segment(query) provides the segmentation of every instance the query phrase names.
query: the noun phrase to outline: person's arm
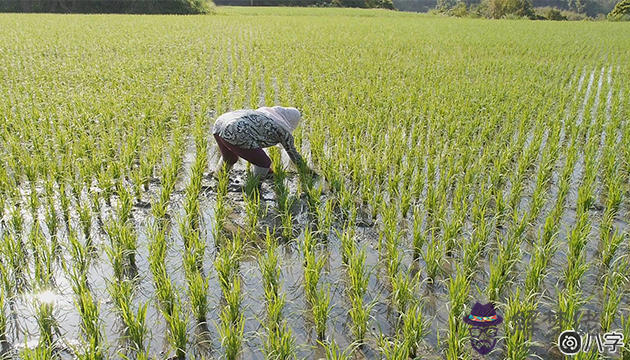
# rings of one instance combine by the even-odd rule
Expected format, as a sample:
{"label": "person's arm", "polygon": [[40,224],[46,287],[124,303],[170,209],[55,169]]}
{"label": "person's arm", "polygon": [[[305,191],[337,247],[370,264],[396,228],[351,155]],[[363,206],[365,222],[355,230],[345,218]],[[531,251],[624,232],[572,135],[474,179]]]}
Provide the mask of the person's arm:
{"label": "person's arm", "polygon": [[305,162],[302,157],[296,149],[294,143],[294,138],[290,132],[285,131],[282,137],[280,142],[287,153],[292,162],[295,164],[299,171],[309,175],[312,177],[318,177],[318,174],[313,170],[309,168]]}
{"label": "person's arm", "polygon": [[287,132],[288,131],[283,131],[282,138],[281,136],[280,142],[287,153],[292,162],[299,168],[300,168],[306,165],[302,157],[299,153],[295,147],[294,143],[294,139],[291,133]]}

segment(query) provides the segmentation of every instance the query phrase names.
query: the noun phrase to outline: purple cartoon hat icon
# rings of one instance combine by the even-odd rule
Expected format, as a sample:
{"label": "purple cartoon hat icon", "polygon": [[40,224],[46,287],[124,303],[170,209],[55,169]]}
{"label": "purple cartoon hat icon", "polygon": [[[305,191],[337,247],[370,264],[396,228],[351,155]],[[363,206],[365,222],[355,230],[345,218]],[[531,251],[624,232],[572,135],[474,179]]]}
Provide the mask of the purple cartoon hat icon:
{"label": "purple cartoon hat icon", "polygon": [[464,322],[470,325],[471,344],[473,348],[482,355],[488,354],[495,347],[497,340],[497,325],[501,324],[503,320],[501,316],[497,314],[493,304],[491,303],[483,305],[477,302],[473,307],[470,315],[463,317]]}
{"label": "purple cartoon hat icon", "polygon": [[463,319],[466,323],[473,326],[482,327],[486,327],[495,326],[501,324],[503,320],[501,316],[497,314],[493,304],[489,303],[483,305],[478,302],[473,306],[470,316],[469,315]]}

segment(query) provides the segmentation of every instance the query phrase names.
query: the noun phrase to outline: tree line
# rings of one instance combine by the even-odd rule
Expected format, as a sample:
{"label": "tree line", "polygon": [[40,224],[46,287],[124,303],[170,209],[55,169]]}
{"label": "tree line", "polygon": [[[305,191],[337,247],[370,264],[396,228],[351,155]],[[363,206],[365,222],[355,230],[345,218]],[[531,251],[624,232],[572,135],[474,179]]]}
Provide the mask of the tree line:
{"label": "tree line", "polygon": [[0,0],[0,12],[42,12],[65,13],[125,13],[148,14],[192,14],[211,13],[215,5],[254,6],[318,6],[397,9],[404,11],[426,12],[433,10],[455,16],[467,16],[499,18],[509,15],[534,19],[567,20],[567,16],[560,11],[568,12],[578,20],[587,17],[595,17],[601,14],[609,14],[608,20],[630,20],[630,0],[588,0],[214,0],[143,0]]}
{"label": "tree line", "polygon": [[392,0],[215,0],[216,5],[245,6],[297,6],[306,7],[310,6],[333,7],[371,8],[376,8],[395,9],[394,4]]}
{"label": "tree line", "polygon": [[0,0],[0,12],[69,13],[124,13],[147,14],[190,14],[207,13],[212,11],[213,5],[212,0]]}
{"label": "tree line", "polygon": [[397,10],[408,11],[426,12],[433,9],[444,12],[451,11],[460,11],[465,7],[470,11],[477,12],[481,15],[491,15],[487,17],[494,17],[493,15],[506,15],[505,11],[509,11],[512,9],[520,9],[520,11],[516,10],[520,16],[535,17],[533,8],[545,8],[557,10],[562,10],[591,17],[595,17],[599,14],[607,14],[611,12],[617,3],[617,0],[394,0],[394,4]]}
{"label": "tree line", "polygon": [[379,8],[394,9],[394,3],[390,0],[218,0],[214,2],[210,0],[0,0],[0,12],[35,12],[70,13],[125,13],[148,14],[195,14],[211,12],[215,3],[219,5],[254,6],[325,6],[367,8]]}

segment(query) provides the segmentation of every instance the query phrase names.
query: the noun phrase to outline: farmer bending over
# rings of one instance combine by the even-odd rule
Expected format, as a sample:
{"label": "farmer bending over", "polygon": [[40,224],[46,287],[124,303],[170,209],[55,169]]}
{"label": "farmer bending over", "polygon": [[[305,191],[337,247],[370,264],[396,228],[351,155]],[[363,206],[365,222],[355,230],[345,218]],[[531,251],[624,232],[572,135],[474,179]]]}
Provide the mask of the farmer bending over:
{"label": "farmer bending over", "polygon": [[212,131],[222,156],[222,163],[218,167],[227,166],[228,170],[237,162],[240,157],[253,164],[253,175],[263,178],[270,174],[271,160],[262,148],[270,147],[280,143],[284,148],[292,162],[299,168],[303,167],[313,175],[314,171],[306,168],[305,163],[295,147],[292,133],[299,124],[302,115],[296,108],[276,106],[272,107],[262,107],[256,110],[238,110],[226,113],[216,119]]}

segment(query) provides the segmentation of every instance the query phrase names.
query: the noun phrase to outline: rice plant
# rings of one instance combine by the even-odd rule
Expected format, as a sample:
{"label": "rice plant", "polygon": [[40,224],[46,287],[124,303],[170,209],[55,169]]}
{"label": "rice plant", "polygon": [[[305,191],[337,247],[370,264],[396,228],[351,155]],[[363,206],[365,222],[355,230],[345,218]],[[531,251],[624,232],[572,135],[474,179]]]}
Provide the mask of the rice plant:
{"label": "rice plant", "polygon": [[181,301],[176,292],[172,312],[168,314],[168,311],[162,310],[162,314],[166,321],[168,329],[167,338],[175,353],[176,358],[180,360],[186,359],[186,349],[188,340],[187,331],[188,320],[181,309]]}
{"label": "rice plant", "polygon": [[6,298],[5,293],[3,290],[0,294],[0,353],[4,354],[8,350],[9,346],[7,339],[8,319],[6,311]]}
{"label": "rice plant", "polygon": [[404,341],[395,339],[391,340],[380,338],[379,341],[379,345],[380,351],[384,359],[391,360],[399,360],[408,359],[410,355],[409,350]]}
{"label": "rice plant", "polygon": [[227,203],[228,180],[228,170],[225,166],[224,168],[219,169],[217,175],[218,178],[217,193],[215,208],[214,227],[213,234],[215,240],[218,244],[222,244],[224,239],[223,231],[230,211],[228,201]]}
{"label": "rice plant", "polygon": [[321,340],[325,339],[327,325],[331,308],[330,307],[331,296],[330,295],[330,286],[325,289],[319,289],[316,294],[314,299],[312,301],[311,306],[315,325],[315,329],[318,339]]}
{"label": "rice plant", "polygon": [[326,360],[347,360],[351,359],[352,353],[354,349],[351,346],[342,351],[336,342],[334,340],[330,342],[323,343],[325,351]]}
{"label": "rice plant", "polygon": [[266,359],[276,359],[281,360],[296,359],[295,340],[290,329],[285,322],[277,328],[272,330],[268,330],[268,334],[263,344],[263,352]]}
{"label": "rice plant", "polygon": [[520,288],[517,288],[516,292],[509,297],[506,305],[505,320],[507,329],[505,338],[506,348],[506,356],[512,359],[529,359],[532,355],[530,348],[534,343],[532,340],[533,335],[532,331],[535,318],[535,310],[537,306],[533,295],[521,299]]}
{"label": "rice plant", "polygon": [[127,350],[133,356],[147,352],[145,342],[148,337],[149,330],[146,323],[146,316],[148,303],[140,304],[135,311],[132,306],[134,294],[134,285],[128,280],[118,280],[110,283],[108,289],[118,312],[125,326],[125,338],[129,345]]}
{"label": "rice plant", "polygon": [[[261,356],[275,360],[313,357],[307,338],[328,337],[320,349],[326,358],[469,358],[466,327],[461,320],[473,298],[480,296],[502,308],[506,333],[500,355],[508,358],[553,357],[550,339],[535,345],[536,333],[517,330],[519,312],[552,309],[566,317],[551,327],[577,327],[584,308],[599,310],[600,329],[629,332],[625,306],[628,233],[624,222],[630,166],[629,96],[627,39],[620,23],[570,24],[549,32],[547,23],[497,21],[462,22],[453,27],[453,19],[420,18],[416,14],[365,9],[224,8],[214,17],[77,17],[1,14],[0,28],[2,56],[0,100],[0,282],[0,342],[5,346],[30,330],[41,332],[42,346],[16,354],[18,358],[55,358],[54,348],[76,334],[76,358],[146,359],[166,356],[200,358],[187,335],[188,326],[215,321],[222,348],[214,357]],[[263,106],[297,106],[304,119],[291,136],[305,161],[299,168],[284,164],[281,147],[271,147],[274,200],[269,218],[257,183],[247,180],[244,197],[232,192],[244,173],[240,167],[216,169],[216,181],[208,176],[208,165],[217,154],[209,126],[212,120],[227,111]],[[24,330],[24,301],[41,291],[64,292],[68,282],[77,318],[72,324],[57,313],[58,305],[35,301],[33,321]],[[122,328],[121,343],[105,338],[104,287]],[[446,322],[428,321],[435,302],[446,299]],[[259,309],[260,340],[250,341],[251,309]],[[260,270],[260,293],[250,293],[248,275]],[[377,333],[384,315],[391,316],[387,336]],[[340,297],[347,316],[341,318],[331,303]],[[302,313],[293,309],[304,302],[308,326],[300,326]],[[248,233],[231,234],[232,217]],[[261,248],[255,256],[257,264],[250,263],[249,243]],[[166,355],[148,345],[163,340]],[[342,351],[340,334],[354,344]],[[158,322],[145,298],[155,300]],[[155,333],[155,324],[165,324],[163,333]],[[424,342],[428,331],[439,339]],[[519,42],[503,35],[519,33]],[[596,358],[594,351],[579,357]]]}

